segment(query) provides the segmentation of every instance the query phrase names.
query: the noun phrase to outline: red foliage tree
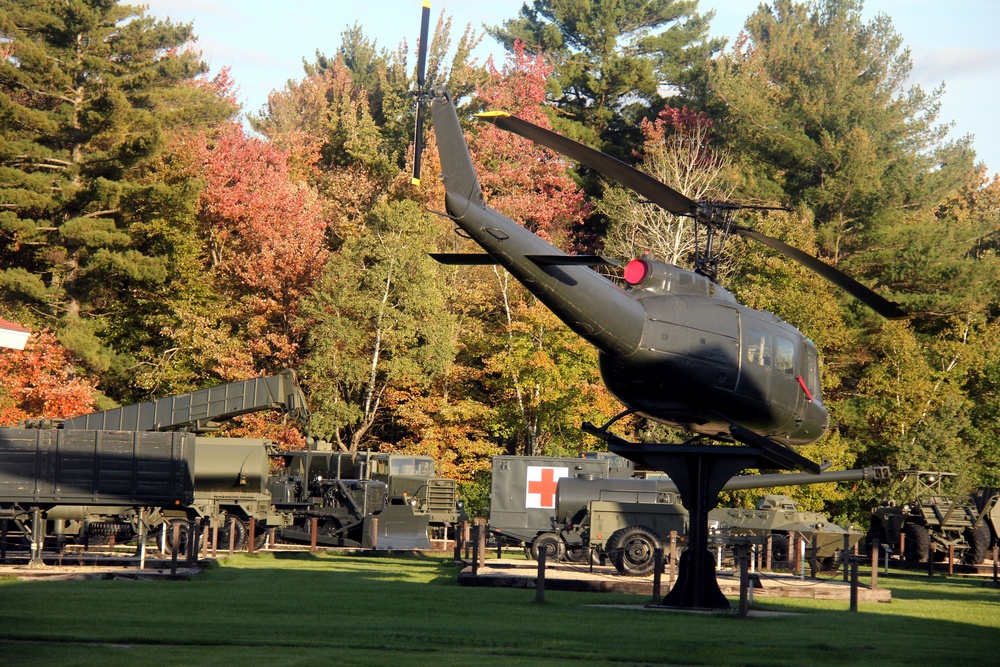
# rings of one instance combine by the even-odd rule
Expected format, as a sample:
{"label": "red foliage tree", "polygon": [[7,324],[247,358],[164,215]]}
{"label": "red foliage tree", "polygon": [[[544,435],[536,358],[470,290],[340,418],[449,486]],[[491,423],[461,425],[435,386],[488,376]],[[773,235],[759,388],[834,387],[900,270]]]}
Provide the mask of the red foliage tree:
{"label": "red foliage tree", "polygon": [[0,349],[0,424],[9,426],[30,418],[68,418],[94,411],[94,383],[75,375],[73,362],[68,351],[58,341],[52,332],[45,330],[30,337],[24,350]]}
{"label": "red foliage tree", "polygon": [[[583,193],[567,173],[568,163],[551,151],[518,136],[486,124],[469,142],[484,193],[492,207],[530,229],[541,237],[553,242],[563,241],[591,212]],[[543,57],[527,55],[523,43],[517,42],[501,72],[491,62],[487,63],[490,74],[487,84],[478,91],[478,96],[490,110],[501,110],[546,128],[552,127],[543,110],[546,77],[553,71]]]}
{"label": "red foliage tree", "polygon": [[242,328],[255,355],[271,357],[282,364],[294,364],[302,332],[294,329],[300,301],[321,274],[328,254],[325,242],[327,224],[319,197],[307,184],[292,177],[287,153],[274,145],[245,135],[241,126],[232,124],[211,137],[203,135],[195,143],[195,161],[199,175],[208,182],[200,198],[199,222],[205,238],[211,267],[219,276],[222,287],[240,302],[245,324]]}

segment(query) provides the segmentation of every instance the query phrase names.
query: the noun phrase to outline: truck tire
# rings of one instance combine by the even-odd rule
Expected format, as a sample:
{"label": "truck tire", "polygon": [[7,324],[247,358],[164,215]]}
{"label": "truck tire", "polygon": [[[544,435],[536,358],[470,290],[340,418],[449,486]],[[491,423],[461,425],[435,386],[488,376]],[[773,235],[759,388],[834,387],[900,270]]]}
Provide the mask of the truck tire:
{"label": "truck tire", "polygon": [[870,554],[872,546],[876,540],[880,544],[886,544],[888,541],[881,519],[876,516],[872,516],[870,527],[866,535],[865,543],[868,553]]}
{"label": "truck tire", "polygon": [[650,529],[644,526],[628,526],[613,533],[606,544],[605,550],[619,573],[631,576],[647,576],[653,572],[655,564],[654,554],[657,549],[662,549],[662,543],[655,533]]}
{"label": "truck tire", "polygon": [[904,561],[911,564],[927,563],[930,544],[930,535],[926,526],[918,524],[910,523],[905,526],[903,533],[905,537],[905,544],[903,556]]}
{"label": "truck tire", "polygon": [[843,562],[843,550],[838,548],[833,555],[824,557],[820,559],[821,570],[827,572],[838,570]]}
{"label": "truck tire", "polygon": [[[186,519],[172,519],[166,522],[167,531],[166,536],[166,543],[169,551],[177,550],[179,556],[187,556],[192,547],[196,552],[201,550],[201,544],[202,532],[195,530],[196,535],[191,535],[191,523]],[[179,527],[177,544],[174,544],[173,537],[173,527],[176,523]]]}
{"label": "truck tire", "polygon": [[533,540],[529,548],[531,558],[536,561],[539,559],[539,553],[542,549],[546,549],[546,562],[554,562],[563,560],[566,554],[566,546],[562,539],[554,533],[542,533]]}
{"label": "truck tire", "polygon": [[238,520],[234,522],[228,515],[224,515],[219,518],[217,540],[217,550],[228,550],[231,535],[233,539],[233,545],[234,551],[242,551],[246,549],[246,526],[242,521]]}
{"label": "truck tire", "polygon": [[964,535],[966,541],[969,546],[963,556],[963,563],[977,565],[984,562],[991,538],[989,529],[985,523],[973,527],[965,528]]}

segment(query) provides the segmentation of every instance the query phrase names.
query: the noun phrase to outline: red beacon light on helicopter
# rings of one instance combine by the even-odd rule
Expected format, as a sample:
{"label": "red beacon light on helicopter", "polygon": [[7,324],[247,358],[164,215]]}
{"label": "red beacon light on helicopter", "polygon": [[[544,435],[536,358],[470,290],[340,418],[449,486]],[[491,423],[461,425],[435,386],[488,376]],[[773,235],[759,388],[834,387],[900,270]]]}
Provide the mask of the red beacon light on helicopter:
{"label": "red beacon light on helicopter", "polygon": [[632,259],[625,267],[623,275],[625,282],[630,286],[637,286],[642,284],[648,279],[652,272],[652,268],[648,262],[642,259]]}

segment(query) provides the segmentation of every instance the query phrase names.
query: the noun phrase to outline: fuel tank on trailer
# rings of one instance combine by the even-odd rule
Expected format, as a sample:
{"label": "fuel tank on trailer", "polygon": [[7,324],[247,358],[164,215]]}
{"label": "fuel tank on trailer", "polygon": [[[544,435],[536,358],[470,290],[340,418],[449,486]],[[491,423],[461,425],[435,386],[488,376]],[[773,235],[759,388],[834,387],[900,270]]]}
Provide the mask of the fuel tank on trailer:
{"label": "fuel tank on trailer", "polygon": [[195,473],[195,494],[262,494],[267,492],[269,472],[269,459],[267,453],[267,441],[262,439],[235,438],[198,437],[196,442]]}

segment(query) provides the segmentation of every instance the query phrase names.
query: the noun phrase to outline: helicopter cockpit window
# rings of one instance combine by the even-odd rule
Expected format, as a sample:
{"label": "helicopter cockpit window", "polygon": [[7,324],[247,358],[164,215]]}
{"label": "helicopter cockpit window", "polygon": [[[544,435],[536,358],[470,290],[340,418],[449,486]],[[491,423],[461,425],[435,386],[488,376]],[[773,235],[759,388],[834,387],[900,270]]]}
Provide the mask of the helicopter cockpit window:
{"label": "helicopter cockpit window", "polygon": [[820,392],[820,386],[818,364],[818,354],[814,346],[811,341],[807,341],[806,354],[806,365],[807,367],[804,379],[810,391],[814,396],[818,396]]}
{"label": "helicopter cockpit window", "polygon": [[779,336],[776,340],[775,368],[779,371],[793,377],[795,373],[795,346],[793,342]]}
{"label": "helicopter cockpit window", "polygon": [[763,366],[770,366],[772,362],[772,343],[770,334],[765,331],[752,328],[746,328],[745,352],[747,362]]}

